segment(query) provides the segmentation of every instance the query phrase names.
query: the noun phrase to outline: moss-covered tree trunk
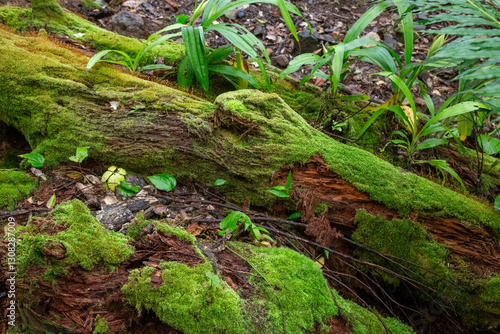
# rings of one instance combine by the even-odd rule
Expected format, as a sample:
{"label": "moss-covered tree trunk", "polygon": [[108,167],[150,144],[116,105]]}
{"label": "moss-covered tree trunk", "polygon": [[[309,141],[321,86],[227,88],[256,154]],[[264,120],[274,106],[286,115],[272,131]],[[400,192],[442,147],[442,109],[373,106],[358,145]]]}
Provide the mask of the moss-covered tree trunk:
{"label": "moss-covered tree trunk", "polygon": [[[0,121],[22,133],[36,152],[45,154],[47,168],[66,162],[78,146],[89,146],[90,157],[108,164],[143,173],[169,173],[184,181],[195,180],[209,184],[220,178],[227,179],[224,191],[235,200],[249,199],[251,205],[271,206],[279,202],[294,210],[295,203],[276,198],[266,191],[272,184],[284,184],[288,170],[292,171],[293,198],[298,200],[298,209],[304,213],[303,221],[308,224],[307,232],[324,246],[337,247],[340,242],[338,231],[349,238],[362,222],[367,234],[370,228],[377,230],[378,226],[359,212],[363,209],[388,221],[394,218],[402,218],[424,228],[423,240],[433,237],[455,257],[453,261],[463,262],[489,269],[495,280],[500,267],[500,251],[495,243],[500,233],[500,215],[490,206],[399,169],[361,149],[339,143],[311,127],[276,94],[245,90],[220,95],[214,103],[156,83],[147,81],[109,65],[97,65],[84,77],[88,55],[60,44],[45,36],[23,37],[0,27]],[[490,303],[478,297],[472,303],[477,310],[487,313],[486,324],[499,325],[499,303]],[[395,235],[405,235],[408,239],[391,240],[395,246],[384,248],[386,239],[377,244],[387,252],[401,244],[411,248],[413,234],[400,232]],[[423,266],[434,262],[433,253],[424,253],[424,258],[415,257]],[[500,293],[500,287],[491,282],[495,293]],[[478,278],[480,292],[482,285]]]}

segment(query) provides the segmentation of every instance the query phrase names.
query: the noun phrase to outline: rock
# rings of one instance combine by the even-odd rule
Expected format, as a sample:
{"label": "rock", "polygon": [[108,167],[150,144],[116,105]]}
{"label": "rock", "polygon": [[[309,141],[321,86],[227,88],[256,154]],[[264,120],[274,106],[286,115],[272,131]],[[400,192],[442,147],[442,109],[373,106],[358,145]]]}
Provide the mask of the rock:
{"label": "rock", "polygon": [[102,7],[107,6],[107,3],[103,0],[95,0],[96,3]]}
{"label": "rock", "polygon": [[288,66],[289,62],[289,60],[287,56],[283,54],[276,56],[271,59],[272,61],[276,63],[277,66],[281,68],[285,68]]}
{"label": "rock", "polygon": [[441,95],[434,93],[431,98],[434,105],[435,110],[439,110],[445,101],[445,100]]}
{"label": "rock", "polygon": [[155,9],[153,5],[148,2],[143,2],[140,7],[141,7],[147,12],[151,14],[154,14],[154,9]]}
{"label": "rock", "polygon": [[244,6],[233,8],[224,13],[224,16],[231,20],[236,20],[236,16],[240,18],[245,16],[246,14],[246,8],[248,8],[248,5],[244,5]]}
{"label": "rock", "polygon": [[328,43],[336,43],[336,41],[334,37],[328,34],[324,34],[322,40]]}
{"label": "rock", "polygon": [[368,38],[375,41],[380,42],[381,40],[380,36],[375,32],[371,31],[373,32],[370,32],[366,35],[364,37]]}
{"label": "rock", "polygon": [[262,35],[263,33],[262,27],[263,26],[259,25],[253,30],[253,34],[256,36]]}
{"label": "rock", "polygon": [[427,15],[422,13],[423,14],[418,14],[417,19],[420,20],[428,20],[428,16]]}
{"label": "rock", "polygon": [[126,202],[122,202],[109,205],[104,205],[102,209],[96,213],[96,217],[107,229],[115,231],[119,231],[122,227],[122,225],[128,222],[134,218],[133,214],[128,208]]}
{"label": "rock", "polygon": [[389,48],[395,51],[397,50],[398,46],[396,37],[394,35],[387,33],[383,35],[385,36],[384,37],[383,44]]}
{"label": "rock", "polygon": [[91,184],[96,185],[102,184],[101,180],[96,176],[91,174],[89,174],[85,176],[86,180],[91,183]]}
{"label": "rock", "polygon": [[414,31],[421,31],[426,29],[426,26],[424,25],[414,24]]}
{"label": "rock", "polygon": [[313,4],[313,0],[308,0],[307,4],[308,2],[308,5],[312,5]]}
{"label": "rock", "polygon": [[143,19],[138,14],[134,13],[124,10],[123,10],[111,17],[111,29],[120,34],[126,36],[139,38],[146,37],[147,33],[145,32]]}
{"label": "rock", "polygon": [[315,51],[319,48],[318,40],[309,29],[305,29],[305,30],[299,32],[298,35],[299,43],[295,42],[294,50],[300,54],[307,53],[311,53]]}

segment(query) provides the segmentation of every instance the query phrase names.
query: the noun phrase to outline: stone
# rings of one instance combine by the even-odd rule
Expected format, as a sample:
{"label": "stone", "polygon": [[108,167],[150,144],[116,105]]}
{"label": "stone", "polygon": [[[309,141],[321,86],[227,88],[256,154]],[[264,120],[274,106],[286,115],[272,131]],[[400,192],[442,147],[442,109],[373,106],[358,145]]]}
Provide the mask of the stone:
{"label": "stone", "polygon": [[421,31],[426,29],[426,26],[424,25],[414,24],[414,31]]}
{"label": "stone", "polygon": [[368,38],[375,41],[380,42],[381,40],[380,36],[375,32],[371,31],[373,32],[370,32],[366,35],[363,37]]}
{"label": "stone", "polygon": [[397,50],[398,46],[396,37],[394,35],[387,33],[383,35],[385,36],[384,37],[383,44],[389,48],[395,51]]}
{"label": "stone", "polygon": [[313,0],[308,0],[307,4],[308,2],[308,5],[312,5],[313,4]]}
{"label": "stone", "polygon": [[103,209],[97,212],[96,217],[108,230],[119,231],[125,223],[130,222],[134,218],[134,214],[128,209],[126,202],[122,202],[109,205],[103,205]]}
{"label": "stone", "polygon": [[287,56],[283,54],[279,55],[274,57],[273,56],[271,60],[276,63],[277,66],[281,68],[285,68],[288,66],[289,62],[289,60]]}
{"label": "stone", "polygon": [[240,8],[237,12],[237,14],[238,18],[242,18],[245,17],[246,13],[246,8],[244,7],[242,8]]}
{"label": "stone", "polygon": [[123,10],[111,17],[111,29],[119,34],[131,37],[141,38],[146,37],[147,33],[144,28],[144,22],[140,15],[124,10]]}
{"label": "stone", "polygon": [[318,39],[314,35],[309,29],[304,29],[306,30],[303,30],[298,33],[298,37],[299,43],[295,42],[295,46],[294,47],[295,51],[299,54],[308,53],[312,53],[316,51],[319,47]]}
{"label": "stone", "polygon": [[96,3],[102,7],[107,6],[107,3],[103,0],[95,0]]}
{"label": "stone", "polygon": [[154,6],[148,2],[143,2],[140,7],[141,7],[147,12],[151,14],[154,14]]}
{"label": "stone", "polygon": [[263,30],[261,25],[259,25],[253,30],[253,34],[256,36],[262,35],[263,34]]}
{"label": "stone", "polygon": [[224,14],[224,16],[231,20],[236,20],[236,18],[238,14],[239,8],[235,8],[237,7],[227,10]]}
{"label": "stone", "polygon": [[422,13],[423,14],[418,14],[417,19],[420,20],[428,20],[428,16],[427,15]]}

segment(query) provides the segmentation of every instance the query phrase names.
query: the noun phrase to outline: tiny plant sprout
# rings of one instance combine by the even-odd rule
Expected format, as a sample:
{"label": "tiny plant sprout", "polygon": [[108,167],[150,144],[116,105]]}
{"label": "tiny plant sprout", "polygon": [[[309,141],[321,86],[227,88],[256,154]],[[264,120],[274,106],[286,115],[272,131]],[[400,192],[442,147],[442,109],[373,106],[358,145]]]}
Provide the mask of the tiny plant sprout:
{"label": "tiny plant sprout", "polygon": [[76,155],[69,157],[69,161],[70,160],[74,162],[81,163],[87,156],[88,158],[88,149],[91,147],[78,147],[76,151]]}
{"label": "tiny plant sprout", "polygon": [[108,168],[108,169],[103,175],[101,181],[101,182],[106,183],[107,186],[113,191],[115,190],[116,186],[118,186],[121,182],[125,180],[125,176],[127,173],[124,169],[120,168],[115,167],[117,166],[112,166]]}
{"label": "tiny plant sprout", "polygon": [[217,179],[214,183],[215,186],[220,186],[224,185],[227,181],[223,179]]}
{"label": "tiny plant sprout", "polygon": [[172,176],[168,174],[156,174],[158,175],[149,176],[148,178],[154,187],[155,186],[158,190],[171,191],[176,185],[176,179]]}
{"label": "tiny plant sprout", "polygon": [[285,198],[290,197],[289,192],[290,186],[291,188],[292,180],[291,171],[290,171],[287,178],[287,183],[285,187],[283,186],[277,186],[273,187],[270,189],[268,191],[276,196]]}
{"label": "tiny plant sprout", "polygon": [[42,154],[36,153],[30,153],[26,154],[20,155],[20,157],[28,159],[28,162],[34,167],[43,167],[44,161],[45,163],[45,159]]}

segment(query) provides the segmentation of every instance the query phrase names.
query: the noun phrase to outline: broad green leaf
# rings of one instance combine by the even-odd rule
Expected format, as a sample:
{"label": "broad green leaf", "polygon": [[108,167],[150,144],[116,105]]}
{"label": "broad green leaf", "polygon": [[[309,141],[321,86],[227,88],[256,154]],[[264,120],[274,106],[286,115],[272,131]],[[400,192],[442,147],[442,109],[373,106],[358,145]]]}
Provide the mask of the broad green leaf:
{"label": "broad green leaf", "polygon": [[251,222],[248,216],[245,214],[239,211],[232,211],[220,222],[219,227],[222,230],[218,233],[222,235],[228,234],[226,232],[228,229],[231,233],[237,229],[239,223],[247,224],[247,223]]}
{"label": "broad green leaf", "polygon": [[125,176],[127,173],[124,169],[120,168],[117,168],[116,166],[112,166],[108,168],[108,169],[103,175],[101,179],[101,182],[106,183],[109,188],[113,191],[115,190],[116,186],[117,186],[121,183],[120,182],[125,180]]}
{"label": "broad green leaf", "polygon": [[292,214],[286,219],[291,220],[302,217],[302,213],[298,212],[296,212]]}
{"label": "broad green leaf", "polygon": [[176,179],[172,176],[168,174],[155,174],[157,175],[149,176],[148,178],[154,187],[155,186],[158,190],[171,191],[176,185]]}
{"label": "broad green leaf", "polygon": [[[390,72],[386,71],[377,73],[373,74],[375,75],[382,75],[388,77],[403,93],[407,99],[411,107],[415,112],[416,108],[411,92],[404,81],[401,78],[394,74]],[[416,124],[416,118],[414,123],[411,124]],[[414,116],[416,117],[416,115],[414,112]]]}
{"label": "broad green leaf", "polygon": [[45,161],[45,159],[42,154],[36,153],[30,153],[26,154],[20,155],[20,157],[28,159],[28,162],[34,167],[42,167]]}
{"label": "broad green leaf", "polygon": [[346,43],[350,42],[358,38],[358,37],[369,24],[387,8],[390,4],[383,2],[372,7],[361,16],[349,30],[346,34],[344,38],[343,42]]}
{"label": "broad green leaf", "polygon": [[275,195],[276,196],[284,198],[289,197],[289,194],[287,192],[273,189],[271,189],[267,190],[267,191]]}
{"label": "broad green leaf", "polygon": [[252,231],[254,235],[257,240],[260,240],[261,236],[261,234],[258,228],[252,228]]}
{"label": "broad green leaf", "polygon": [[292,178],[291,171],[289,171],[289,173],[287,177],[287,183],[285,189],[288,190],[289,190],[292,184]]}
{"label": "broad green leaf", "polygon": [[252,76],[244,71],[235,67],[230,66],[226,65],[210,65],[209,68],[210,71],[227,75],[229,75],[240,78],[245,80],[249,83],[256,88],[260,88],[260,86],[256,79]]}
{"label": "broad green leaf", "polygon": [[109,53],[114,51],[112,50],[104,50],[95,54],[89,61],[86,66],[86,70],[85,74],[97,63],[104,57]]}
{"label": "broad green leaf", "polygon": [[487,110],[491,109],[486,105],[482,103],[474,102],[463,102],[450,107],[449,107],[444,110],[440,111],[426,123],[426,127],[441,120],[453,117],[473,111],[481,108]]}
{"label": "broad green leaf", "polygon": [[494,210],[496,211],[500,210],[500,195],[498,195],[495,199],[494,206]]}
{"label": "broad green leaf", "polygon": [[367,61],[368,59],[372,63],[378,66],[385,71],[393,73],[397,72],[396,64],[390,53],[383,47],[378,46],[368,47],[370,48],[352,50],[348,55],[355,57],[362,57],[361,60]]}
{"label": "broad green leaf", "polygon": [[500,152],[500,142],[497,138],[486,135],[485,136],[484,134],[479,136],[479,142],[484,152],[489,155],[494,155]]}
{"label": "broad green leaf", "polygon": [[287,8],[284,0],[277,0],[277,5],[279,8],[283,19],[285,23],[296,40],[298,41],[298,36],[293,21]]}
{"label": "broad green leaf", "polygon": [[416,163],[426,163],[434,166],[438,168],[443,174],[444,177],[444,175],[443,171],[446,171],[456,179],[458,180],[461,185],[462,190],[466,190],[465,186],[462,181],[458,174],[450,167],[448,165],[445,160],[430,160],[428,161],[416,161]]}
{"label": "broad green leaf", "polygon": [[176,22],[176,23],[185,24],[186,24],[189,18],[189,16],[184,14],[182,14],[175,16]]}
{"label": "broad green leaf", "polygon": [[47,207],[47,208],[51,209],[55,206],[56,202],[56,196],[57,195],[53,194],[48,201],[46,205]]}
{"label": "broad green leaf", "polygon": [[290,74],[295,72],[300,69],[303,65],[310,65],[316,63],[320,58],[321,57],[317,55],[312,53],[305,53],[307,54],[302,54],[298,56],[291,60],[287,68],[281,72],[278,78],[279,79],[280,79]]}
{"label": "broad green leaf", "polygon": [[207,56],[205,46],[205,42],[203,28],[201,27],[183,26],[181,30],[186,49],[187,54],[193,68],[195,74],[197,78],[200,82],[204,90],[209,90],[209,73]]}
{"label": "broad green leaf", "polygon": [[194,71],[187,55],[181,59],[181,60],[178,67],[177,80],[178,85],[181,87],[191,87],[194,75]]}
{"label": "broad green leaf", "polygon": [[132,193],[137,193],[140,189],[140,187],[139,186],[135,186],[130,183],[131,182],[121,181],[120,183],[120,187]]}
{"label": "broad green leaf", "polygon": [[161,69],[165,70],[172,69],[172,67],[167,65],[161,64],[150,64],[152,65],[147,65],[140,68],[140,71],[147,71]]}
{"label": "broad green leaf", "polygon": [[334,53],[332,63],[332,80],[333,94],[336,95],[337,89],[340,82],[340,78],[342,73],[342,66],[344,62],[344,45],[343,43],[339,43],[334,49]]}
{"label": "broad green leaf", "polygon": [[69,157],[69,161],[70,160],[74,162],[81,163],[87,156],[88,158],[88,149],[91,147],[78,147],[76,151],[76,155],[74,156]]}
{"label": "broad green leaf", "polygon": [[281,190],[279,191],[284,191],[288,190],[285,186],[280,185],[272,187],[272,189]]}
{"label": "broad green leaf", "polygon": [[219,186],[224,185],[227,181],[223,179],[217,179],[214,183],[215,186]]}
{"label": "broad green leaf", "polygon": [[234,53],[234,49],[233,46],[223,46],[209,53],[207,57],[207,60],[209,64],[214,64]]}
{"label": "broad green leaf", "polygon": [[437,138],[430,138],[428,139],[427,139],[418,145],[415,150],[420,150],[435,147],[441,145],[447,144],[449,140]]}

